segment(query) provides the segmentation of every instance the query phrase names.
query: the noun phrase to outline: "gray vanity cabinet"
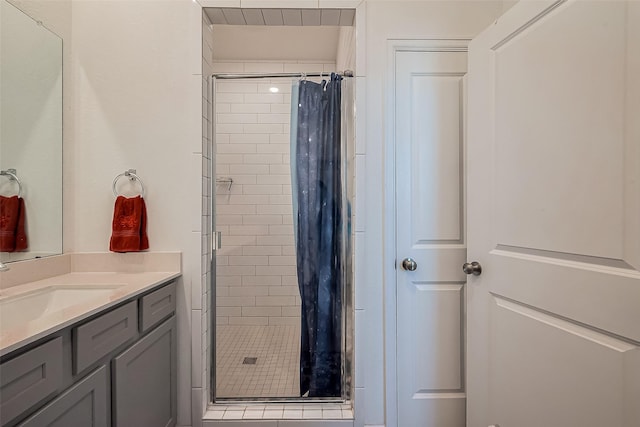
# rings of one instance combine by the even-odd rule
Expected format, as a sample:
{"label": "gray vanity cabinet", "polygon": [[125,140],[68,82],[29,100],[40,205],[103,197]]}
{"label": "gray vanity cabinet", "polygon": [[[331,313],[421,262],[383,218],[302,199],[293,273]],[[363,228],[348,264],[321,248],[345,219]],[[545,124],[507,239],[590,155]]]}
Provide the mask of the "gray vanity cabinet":
{"label": "gray vanity cabinet", "polygon": [[165,427],[174,426],[176,422],[176,322],[175,315],[161,325],[114,359],[112,364],[113,374],[113,427],[127,427],[148,426]]}
{"label": "gray vanity cabinet", "polygon": [[176,329],[176,284],[172,281],[161,284],[150,290],[66,327],[0,359],[0,427],[173,427],[176,423],[176,356],[177,352]]}
{"label": "gray vanity cabinet", "polygon": [[73,386],[23,423],[19,427],[79,427],[83,426],[92,427],[108,427],[108,419],[107,368],[103,366]]}

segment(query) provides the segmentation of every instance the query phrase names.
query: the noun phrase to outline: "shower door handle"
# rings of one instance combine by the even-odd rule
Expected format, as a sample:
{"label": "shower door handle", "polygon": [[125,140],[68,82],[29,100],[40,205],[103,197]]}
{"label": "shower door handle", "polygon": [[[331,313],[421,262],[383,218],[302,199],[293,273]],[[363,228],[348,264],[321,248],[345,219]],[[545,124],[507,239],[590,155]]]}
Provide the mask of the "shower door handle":
{"label": "shower door handle", "polygon": [[212,237],[212,251],[216,251],[222,248],[222,243],[221,245],[222,240],[222,236],[221,232],[217,231],[214,231]]}

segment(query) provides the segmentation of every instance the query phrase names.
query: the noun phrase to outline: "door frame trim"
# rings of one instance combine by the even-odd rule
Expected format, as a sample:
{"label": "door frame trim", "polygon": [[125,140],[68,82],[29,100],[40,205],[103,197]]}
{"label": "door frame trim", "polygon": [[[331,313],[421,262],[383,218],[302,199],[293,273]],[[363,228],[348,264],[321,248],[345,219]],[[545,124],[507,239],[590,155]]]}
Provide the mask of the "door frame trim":
{"label": "door frame trim", "polygon": [[[397,329],[397,281],[396,270],[397,266],[396,205],[396,160],[395,156],[396,148],[395,134],[396,126],[396,96],[395,92],[396,74],[396,53],[401,52],[468,52],[469,38],[449,38],[445,39],[387,39],[387,75],[385,95],[385,103],[387,107],[385,115],[386,130],[384,136],[385,140],[383,168],[385,172],[384,177],[383,206],[392,206],[393,208],[386,211],[383,223],[383,240],[389,244],[383,245],[384,275],[384,330],[385,344],[384,348],[386,396],[385,401],[386,427],[398,427],[397,351],[396,333]],[[463,163],[466,168],[466,159],[463,152]],[[466,223],[466,205],[463,217]],[[462,128],[466,132],[466,122]],[[393,261],[393,266],[385,264]]]}

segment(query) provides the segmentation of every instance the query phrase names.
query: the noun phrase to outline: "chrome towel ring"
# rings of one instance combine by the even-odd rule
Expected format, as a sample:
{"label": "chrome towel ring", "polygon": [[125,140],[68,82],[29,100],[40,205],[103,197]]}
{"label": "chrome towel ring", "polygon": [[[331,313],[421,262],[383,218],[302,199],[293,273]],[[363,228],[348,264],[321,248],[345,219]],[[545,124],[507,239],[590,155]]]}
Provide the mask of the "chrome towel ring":
{"label": "chrome towel ring", "polygon": [[17,183],[18,187],[18,196],[20,199],[22,192],[22,187],[21,183],[16,174],[16,169],[8,169],[6,170],[1,170],[0,172],[0,176],[6,176],[8,177],[10,181],[14,181]]}
{"label": "chrome towel ring", "polygon": [[117,181],[122,177],[128,177],[130,181],[136,180],[139,182],[141,189],[141,195],[144,199],[145,195],[145,189],[144,185],[142,181],[138,175],[136,175],[136,169],[130,169],[118,175],[114,178],[112,188],[114,196],[118,197],[119,195],[116,189]]}

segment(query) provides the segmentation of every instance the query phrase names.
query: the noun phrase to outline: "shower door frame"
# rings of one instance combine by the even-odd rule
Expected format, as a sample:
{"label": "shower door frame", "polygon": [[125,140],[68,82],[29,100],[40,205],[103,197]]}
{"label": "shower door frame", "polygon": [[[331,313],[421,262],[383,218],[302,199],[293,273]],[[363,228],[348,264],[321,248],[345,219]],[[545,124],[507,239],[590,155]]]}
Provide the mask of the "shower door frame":
{"label": "shower door frame", "polygon": [[219,232],[216,231],[216,199],[217,193],[216,178],[216,136],[215,132],[216,114],[216,98],[215,100],[217,78],[212,75],[208,77],[209,83],[209,97],[212,107],[212,116],[210,121],[208,130],[212,144],[210,156],[211,168],[211,175],[209,178],[209,185],[211,189],[210,200],[211,223],[209,225],[211,230],[212,240],[211,255],[209,260],[210,264],[210,282],[206,284],[209,288],[210,299],[206,302],[209,304],[209,318],[206,319],[209,327],[207,337],[209,344],[207,347],[209,352],[208,356],[209,362],[208,389],[209,391],[208,404],[215,403],[216,391],[216,314],[217,307],[216,300],[216,285],[217,267],[216,260],[219,247]]}
{"label": "shower door frame", "polygon": [[[355,157],[355,80],[351,71],[344,71],[343,80],[348,88],[348,100],[344,98],[345,91],[342,91],[341,112],[341,139],[343,191],[342,197],[345,214],[343,218],[344,284],[342,295],[342,322],[343,334],[341,355],[342,363],[341,368],[342,392],[340,397],[323,398],[285,397],[253,398],[220,398],[225,402],[257,402],[265,403],[274,402],[281,403],[285,401],[300,402],[348,402],[352,397],[352,389],[354,373],[354,355],[353,351],[355,331],[354,316],[354,252],[351,208],[353,200]],[[331,73],[274,73],[240,74],[214,73],[208,77],[209,83],[209,96],[212,106],[212,116],[208,130],[211,136],[212,148],[210,159],[212,163],[210,181],[211,240],[212,244],[209,260],[210,264],[209,300],[207,341],[209,367],[208,384],[208,404],[216,404],[216,398],[216,312],[217,308],[216,299],[216,255],[221,246],[221,235],[216,229],[216,84],[218,79],[238,79],[253,78],[257,79],[276,78],[300,78],[329,76]],[[348,113],[349,120],[343,120]],[[350,146],[352,153],[348,152]]]}

